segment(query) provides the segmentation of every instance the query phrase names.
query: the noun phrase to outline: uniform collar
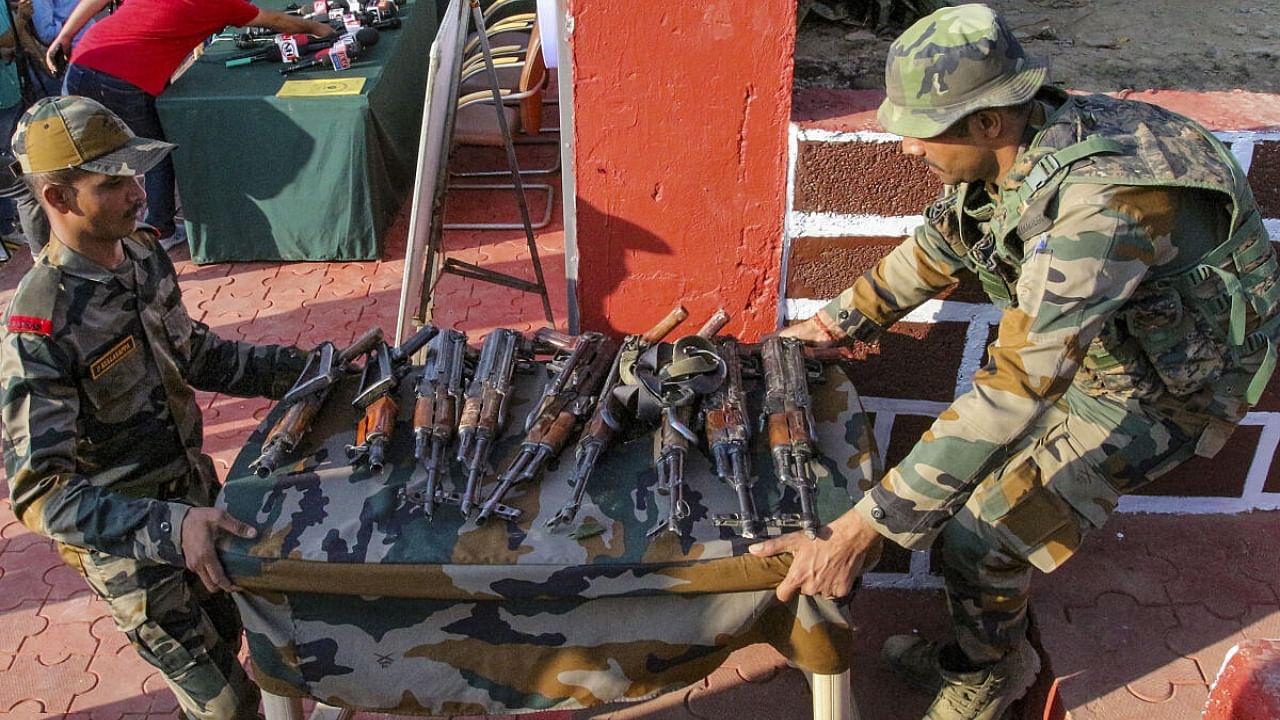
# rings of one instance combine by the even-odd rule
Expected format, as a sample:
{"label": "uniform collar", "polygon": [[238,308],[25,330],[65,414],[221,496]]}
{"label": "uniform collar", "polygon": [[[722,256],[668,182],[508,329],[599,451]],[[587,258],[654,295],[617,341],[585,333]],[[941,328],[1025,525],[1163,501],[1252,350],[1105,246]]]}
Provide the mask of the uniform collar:
{"label": "uniform collar", "polygon": [[[54,233],[50,233],[49,241],[43,253],[44,261],[67,274],[100,283],[105,283],[115,280],[115,275],[110,269],[104,268],[61,242]],[[154,251],[154,247],[137,239],[136,234],[123,238],[124,250],[127,256],[136,261],[149,257]]]}

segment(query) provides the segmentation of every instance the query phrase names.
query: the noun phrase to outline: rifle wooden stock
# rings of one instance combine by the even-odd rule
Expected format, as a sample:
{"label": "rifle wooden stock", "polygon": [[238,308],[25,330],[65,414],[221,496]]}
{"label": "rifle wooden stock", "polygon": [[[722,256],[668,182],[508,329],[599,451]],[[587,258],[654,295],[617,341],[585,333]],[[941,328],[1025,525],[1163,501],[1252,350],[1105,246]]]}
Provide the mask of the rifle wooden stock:
{"label": "rifle wooden stock", "polygon": [[750,434],[738,341],[733,338],[723,338],[716,348],[726,366],[726,379],[722,386],[708,396],[704,405],[704,428],[717,476],[735,491],[740,512],[713,515],[714,525],[736,528],[744,538],[753,539],[763,534],[763,526],[751,494],[752,480],[749,459]]}
{"label": "rifle wooden stock", "polygon": [[512,377],[519,352],[519,346],[522,336],[514,330],[500,328],[493,331],[486,337],[474,378],[467,392],[459,428],[459,447],[457,457],[467,471],[466,485],[456,499],[464,516],[469,516],[477,499],[480,484],[488,468],[488,459],[494,442],[498,437],[505,422],[507,398],[511,389]]}
{"label": "rifle wooden stock", "polygon": [[261,455],[251,466],[259,477],[265,478],[275,471],[283,457],[293,452],[298,443],[308,430],[323,402],[324,397],[312,397],[290,405],[283,416],[276,422],[262,447]]}
{"label": "rifle wooden stock", "polygon": [[678,304],[661,320],[652,328],[639,336],[639,342],[646,347],[660,341],[672,331],[688,317],[688,313],[682,305]]}
{"label": "rifle wooden stock", "polygon": [[730,318],[729,314],[721,307],[707,320],[696,334],[705,339],[711,339],[727,324]]}
{"label": "rifle wooden stock", "polygon": [[761,347],[766,387],[765,409],[766,425],[775,472],[781,482],[793,488],[801,505],[799,514],[779,514],[770,519],[770,524],[783,528],[800,527],[807,537],[816,537],[819,520],[814,509],[815,478],[810,465],[818,453],[812,429],[811,402],[807,387],[802,345],[798,340],[775,336],[765,340]]}
{"label": "rifle wooden stock", "polygon": [[380,474],[384,468],[386,448],[394,431],[395,421],[398,411],[398,405],[391,393],[387,393],[371,402],[366,408],[357,426],[356,445],[347,447],[347,454],[354,464],[366,461],[372,474]]}

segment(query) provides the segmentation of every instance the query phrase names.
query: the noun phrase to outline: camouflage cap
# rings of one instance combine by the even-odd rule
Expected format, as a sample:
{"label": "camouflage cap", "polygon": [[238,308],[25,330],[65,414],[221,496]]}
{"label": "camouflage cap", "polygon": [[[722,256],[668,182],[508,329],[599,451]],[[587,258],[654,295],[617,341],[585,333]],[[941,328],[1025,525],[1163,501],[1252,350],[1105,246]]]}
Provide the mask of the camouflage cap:
{"label": "camouflage cap", "polygon": [[978,3],[943,8],[916,22],[894,41],[888,52],[885,74],[887,97],[878,110],[877,119],[886,130],[905,137],[924,138],[934,137],[968,114],[980,109],[1016,105],[1032,98],[1045,81],[1047,72],[1044,62],[1027,57],[1003,20],[989,7]]}
{"label": "camouflage cap", "polygon": [[144,173],[165,158],[175,145],[161,141],[137,137],[119,117],[95,100],[78,96],[42,97],[21,116],[12,139],[12,149],[24,174],[49,172],[74,168],[109,175],[132,175]]}

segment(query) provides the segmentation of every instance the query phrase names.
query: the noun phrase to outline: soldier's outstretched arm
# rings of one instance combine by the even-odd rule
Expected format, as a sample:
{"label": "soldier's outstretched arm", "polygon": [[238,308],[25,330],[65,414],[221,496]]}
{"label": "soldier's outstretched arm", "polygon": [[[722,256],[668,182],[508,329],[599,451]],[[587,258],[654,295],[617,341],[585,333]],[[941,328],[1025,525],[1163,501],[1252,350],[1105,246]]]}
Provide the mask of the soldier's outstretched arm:
{"label": "soldier's outstretched arm", "polygon": [[776,588],[775,593],[780,602],[788,602],[799,593],[830,598],[843,598],[848,596],[858,575],[873,566],[879,557],[882,538],[876,530],[851,511],[819,528],[815,539],[808,539],[803,533],[793,532],[748,546],[754,556],[765,557],[788,553],[792,556],[791,564],[785,577]]}
{"label": "soldier's outstretched arm", "polygon": [[58,541],[125,557],[145,558],[176,566],[184,565],[179,532],[189,506],[149,499],[134,499],[92,484],[87,477],[76,472],[75,454],[77,419],[80,413],[79,392],[66,378],[74,377],[69,360],[47,336],[8,332],[0,361],[0,377],[6,378],[2,411],[5,465],[13,508],[18,518],[33,531]]}
{"label": "soldier's outstretched arm", "polygon": [[306,354],[294,347],[278,345],[256,345],[221,338],[203,323],[186,318],[191,324],[191,359],[186,374],[186,382],[197,389],[244,397],[261,396],[278,399],[289,389],[305,365]]}
{"label": "soldier's outstretched arm", "polygon": [[810,344],[825,346],[850,343],[856,340],[870,340],[925,301],[958,282],[964,266],[933,221],[927,221],[845,291],[817,311],[807,322],[812,335],[823,332],[832,336],[834,340]]}
{"label": "soldier's outstretched arm", "polygon": [[1016,288],[1017,304],[1004,312],[986,366],[975,374],[972,389],[955,399],[908,454],[853,509],[889,539],[915,550],[929,546],[944,523],[964,504],[976,483],[1000,461],[1006,449],[1028,431],[1044,411],[1064,394],[1073,381],[1088,346],[1108,318],[1130,298],[1156,258],[1156,238],[1167,234],[1176,204],[1152,197],[1142,206],[1132,190],[1108,185],[1068,185],[1061,191],[1059,215],[1049,230],[1025,242],[1021,274]]}

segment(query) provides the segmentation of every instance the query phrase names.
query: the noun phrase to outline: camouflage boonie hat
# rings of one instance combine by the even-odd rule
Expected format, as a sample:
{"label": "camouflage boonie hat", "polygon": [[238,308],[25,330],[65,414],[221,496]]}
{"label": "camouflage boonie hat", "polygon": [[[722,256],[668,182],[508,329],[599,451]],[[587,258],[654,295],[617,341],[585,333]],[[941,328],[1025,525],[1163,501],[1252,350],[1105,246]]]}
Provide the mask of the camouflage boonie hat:
{"label": "camouflage boonie hat", "polygon": [[1027,57],[1003,20],[984,4],[969,4],[941,9],[918,21],[893,42],[888,53],[885,74],[887,97],[877,112],[878,122],[888,131],[905,137],[926,138],[937,136],[963,117],[979,109],[1017,105],[1033,97],[1046,80],[1047,68],[1043,62]]}
{"label": "camouflage boonie hat", "polygon": [[161,141],[137,137],[119,117],[95,100],[79,96],[44,97],[33,104],[20,119],[12,139],[12,149],[24,174],[39,173],[76,168],[101,174],[121,176],[145,173],[165,158],[175,145]]}

